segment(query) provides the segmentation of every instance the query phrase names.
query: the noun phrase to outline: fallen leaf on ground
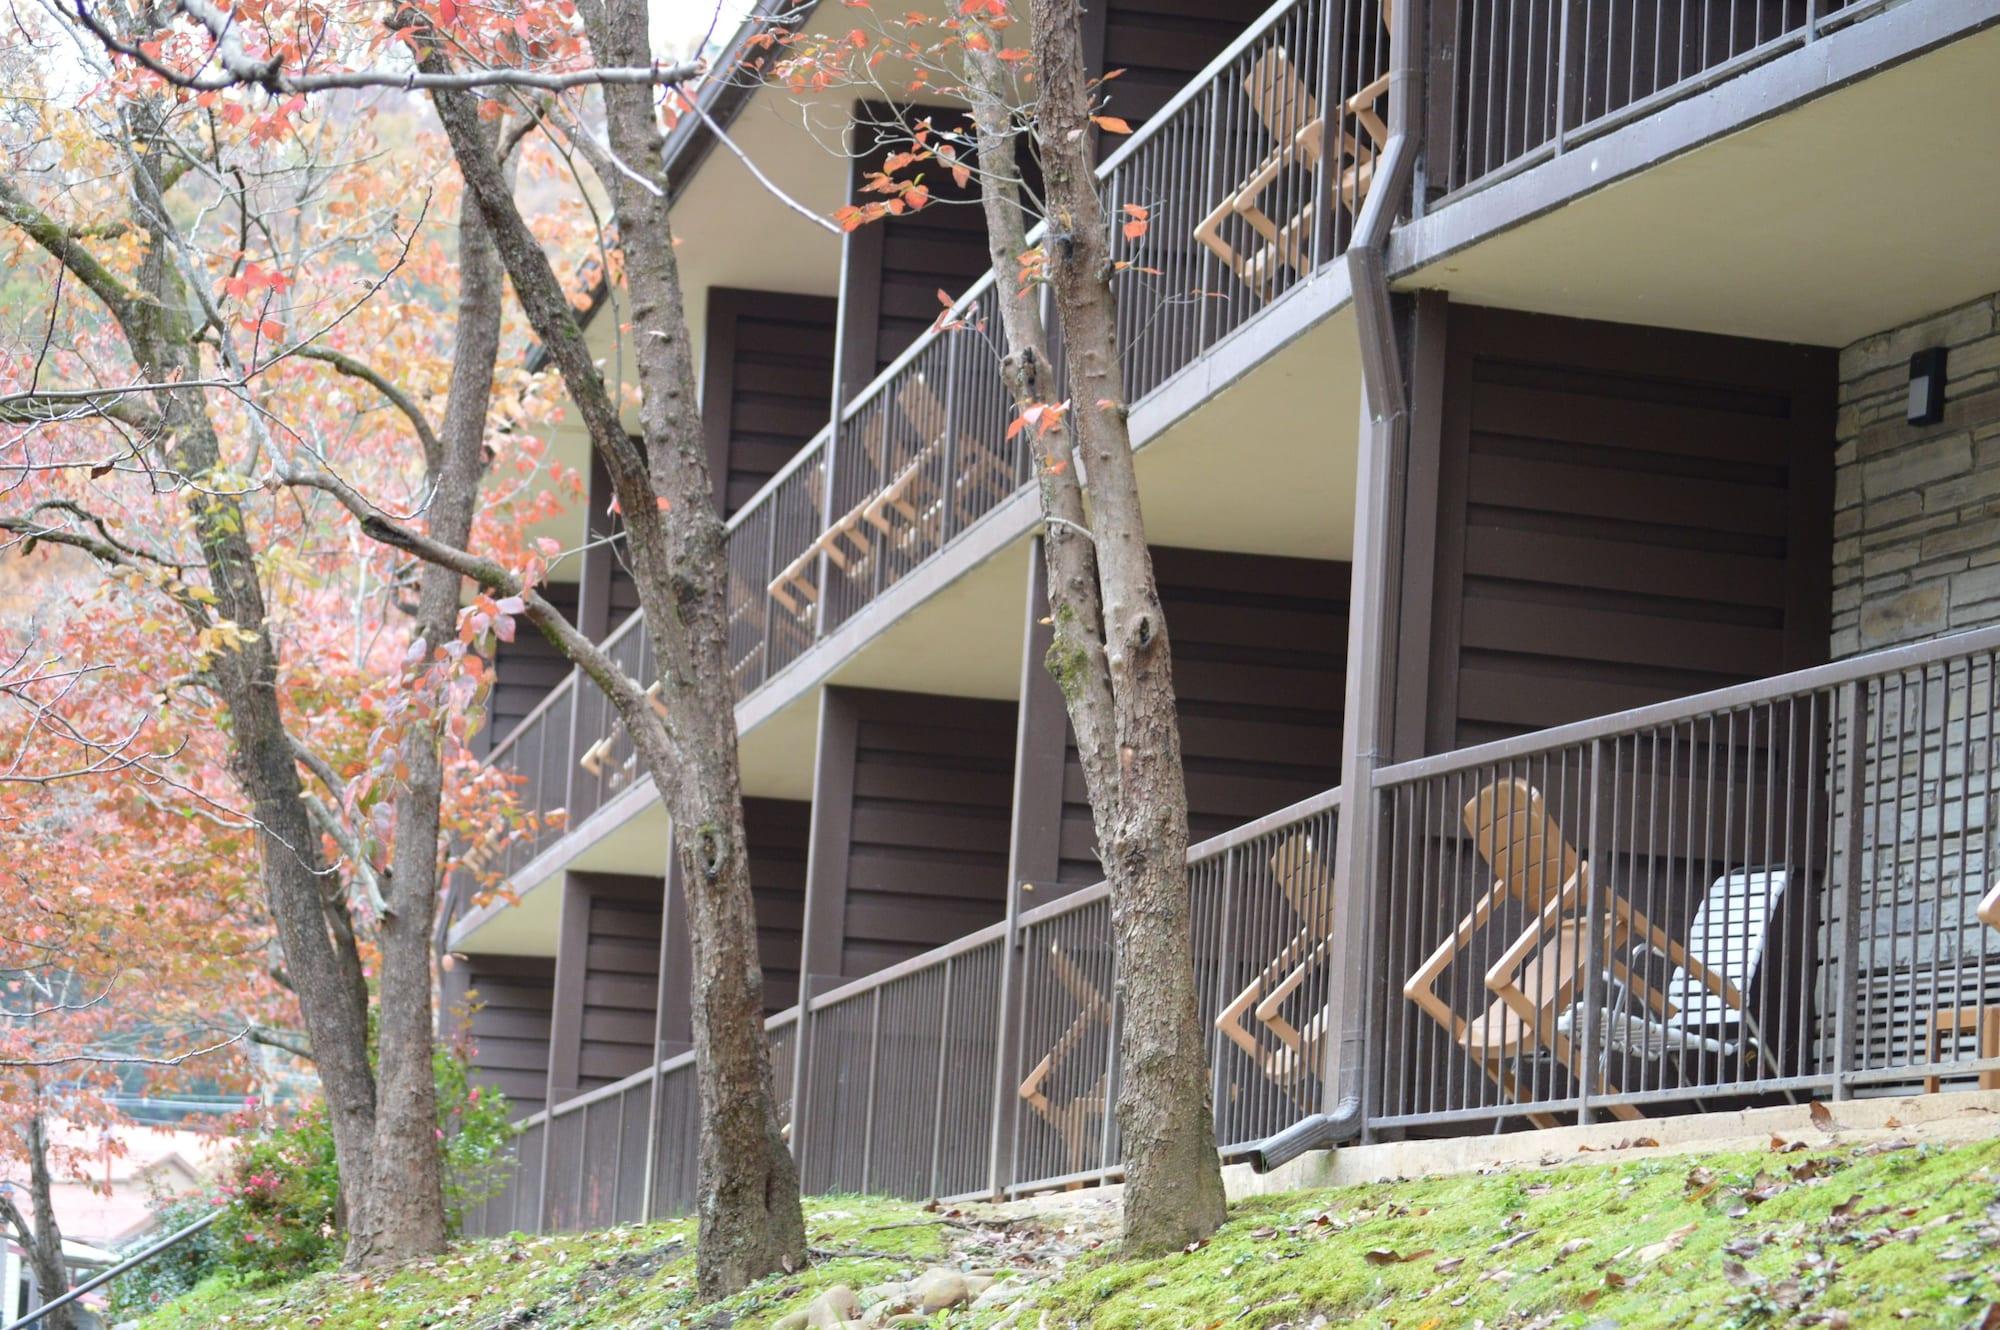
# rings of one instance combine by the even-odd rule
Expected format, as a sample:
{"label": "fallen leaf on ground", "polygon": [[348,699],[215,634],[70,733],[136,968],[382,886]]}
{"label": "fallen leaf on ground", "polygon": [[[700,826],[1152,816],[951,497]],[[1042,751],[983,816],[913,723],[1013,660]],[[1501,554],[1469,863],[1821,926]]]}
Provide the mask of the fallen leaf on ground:
{"label": "fallen leaf on ground", "polygon": [[1643,1264],[1652,1264],[1678,1250],[1694,1232],[1698,1226],[1696,1222],[1690,1222],[1658,1241],[1641,1248],[1637,1254],[1637,1259]]}

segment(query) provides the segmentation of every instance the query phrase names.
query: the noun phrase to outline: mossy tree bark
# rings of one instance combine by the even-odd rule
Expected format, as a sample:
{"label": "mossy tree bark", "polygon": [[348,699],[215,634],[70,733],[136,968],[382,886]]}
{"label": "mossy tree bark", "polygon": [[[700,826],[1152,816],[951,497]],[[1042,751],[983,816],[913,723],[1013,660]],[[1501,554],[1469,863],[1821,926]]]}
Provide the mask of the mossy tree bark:
{"label": "mossy tree bark", "polygon": [[1012,281],[1028,248],[1007,72],[992,43],[967,45],[983,202],[1007,351],[1003,372],[1018,410],[1037,416],[1028,432],[1038,456],[1053,637],[1047,664],[1061,685],[1088,788],[1100,859],[1110,885],[1122,1022],[1118,1116],[1125,1159],[1124,1236],[1128,1250],[1145,1253],[1170,1251],[1211,1234],[1226,1217],[1194,975],[1187,868],[1187,807],[1167,626],[1153,575],[1127,425],[1108,228],[1092,163],[1092,87],[1084,64],[1080,11],[1070,0],[1034,0],[1032,8],[1035,121],[1047,224],[1042,269],[1059,319],[1072,405],[1049,427],[1056,395],[1048,337],[1033,289]]}
{"label": "mossy tree bark", "polygon": [[[668,186],[650,86],[614,84],[603,89],[608,147],[618,166],[598,171],[615,204],[641,396],[639,440],[628,435],[545,252],[531,234],[497,163],[474,95],[440,91],[435,101],[471,195],[477,200],[518,297],[606,466],[623,516],[628,557],[661,667],[662,715],[635,682],[531,589],[517,588],[505,570],[377,525],[378,532],[427,558],[444,560],[498,592],[523,595],[530,621],[604,690],[671,814],[685,891],[694,971],[693,1028],[700,1113],[698,1283],[704,1296],[723,1296],[770,1272],[800,1268],[808,1257],[796,1169],[779,1123],[763,1021],[762,977],[744,832],[733,691],[726,658],[726,567],[723,523],[713,504],[693,364],[668,210]],[[595,60],[606,67],[652,64],[644,0],[587,0],[579,6]]]}

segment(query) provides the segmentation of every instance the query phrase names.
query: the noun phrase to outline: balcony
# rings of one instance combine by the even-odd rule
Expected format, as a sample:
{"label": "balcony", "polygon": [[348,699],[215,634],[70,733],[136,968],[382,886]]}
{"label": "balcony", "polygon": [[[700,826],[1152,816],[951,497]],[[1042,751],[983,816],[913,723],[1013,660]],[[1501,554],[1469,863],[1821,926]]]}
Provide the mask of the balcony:
{"label": "balcony", "polygon": [[[1385,1138],[2000,1084],[2000,833],[1992,822],[2000,629],[1986,629],[1381,769],[1369,809],[1381,841],[1358,940],[1336,932],[1330,862],[1344,807],[1337,789],[1190,850],[1200,1008],[1207,1029],[1218,1147],[1234,1154],[1321,1108],[1329,982],[1346,962],[1367,968],[1366,1130]],[[1099,885],[812,999],[769,1022],[777,1089],[808,1191],[876,1191],[909,1197],[1014,1194],[1117,1175],[1121,1153],[1113,1115],[1120,1016],[1106,889]],[[693,1203],[693,1067],[685,1054],[527,1119],[516,1182],[473,1221],[477,1231],[580,1228],[686,1211]]]}

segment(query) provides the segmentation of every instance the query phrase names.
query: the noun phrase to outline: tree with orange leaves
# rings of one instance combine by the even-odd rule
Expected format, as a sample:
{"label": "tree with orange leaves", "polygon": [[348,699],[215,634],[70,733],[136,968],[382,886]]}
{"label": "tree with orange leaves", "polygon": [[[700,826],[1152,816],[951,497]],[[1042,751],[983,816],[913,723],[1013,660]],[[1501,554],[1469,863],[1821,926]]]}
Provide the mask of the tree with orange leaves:
{"label": "tree with orange leaves", "polygon": [[[103,30],[139,54],[117,59],[62,21],[28,21],[7,58],[14,122],[0,153],[0,236],[12,268],[0,364],[0,534],[17,559],[79,558],[92,574],[68,579],[69,612],[6,630],[21,739],[9,771],[17,820],[49,837],[75,781],[131,809],[234,845],[272,924],[264,956],[232,963],[275,978],[298,1012],[293,1037],[250,1019],[216,1039],[285,1041],[311,1056],[326,1098],[343,1179],[349,1264],[369,1266],[438,1250],[445,1238],[434,1101],[432,935],[450,828],[506,818],[504,793],[462,751],[486,686],[481,631],[462,632],[461,582],[359,541],[334,499],[272,483],[273,469],[305,464],[368,488],[391,512],[450,541],[479,540],[535,576],[518,534],[562,486],[483,485],[489,475],[547,471],[539,443],[522,428],[535,402],[526,374],[499,369],[506,323],[499,275],[476,214],[447,226],[456,182],[398,94],[379,107],[351,95],[308,119],[296,88],[281,97],[162,86],[142,68],[175,53],[151,11]],[[157,874],[159,844],[119,835],[93,863],[133,859],[111,896],[154,911],[197,884]],[[24,1073],[45,1073],[77,1054],[31,1050],[14,1059]],[[358,351],[393,357],[393,382],[359,359]],[[47,899],[49,881],[24,882],[25,900]],[[86,27],[113,21],[81,10]]]}

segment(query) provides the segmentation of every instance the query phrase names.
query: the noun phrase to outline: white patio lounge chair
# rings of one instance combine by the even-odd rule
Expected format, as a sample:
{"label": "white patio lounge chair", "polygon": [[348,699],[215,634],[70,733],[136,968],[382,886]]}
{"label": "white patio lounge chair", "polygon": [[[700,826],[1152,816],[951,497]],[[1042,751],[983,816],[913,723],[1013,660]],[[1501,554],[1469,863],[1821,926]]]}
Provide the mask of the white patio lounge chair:
{"label": "white patio lounge chair", "polygon": [[[1602,1050],[1657,1061],[1671,1054],[1704,1053],[1722,1058],[1749,1052],[1775,1074],[1779,1074],[1746,993],[1753,993],[1775,919],[1791,875],[1784,868],[1754,868],[1729,873],[1715,880],[1691,924],[1686,942],[1662,948],[1646,942],[1633,949],[1634,965],[1648,952],[1676,967],[1661,993],[1664,1010],[1633,995],[1626,1002],[1614,1001],[1597,1015]],[[1558,1020],[1559,1033],[1574,1038],[1582,1008],[1574,1007]]]}

